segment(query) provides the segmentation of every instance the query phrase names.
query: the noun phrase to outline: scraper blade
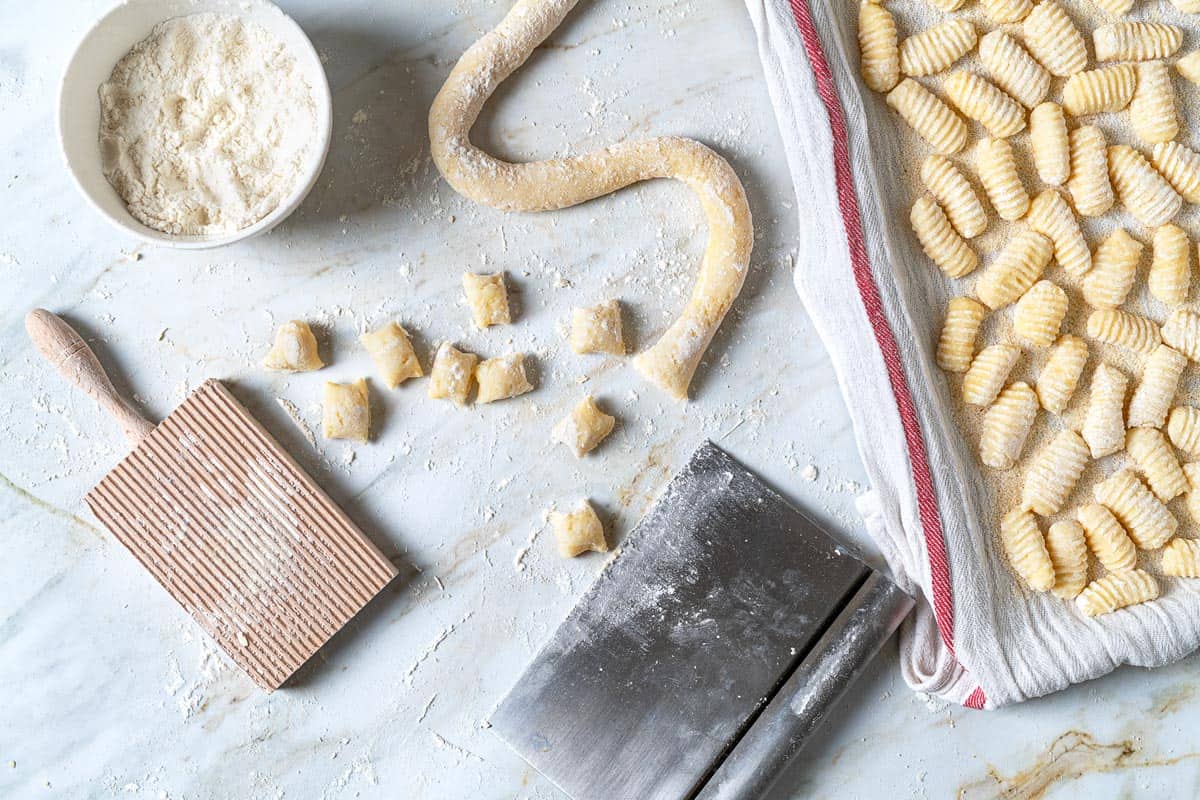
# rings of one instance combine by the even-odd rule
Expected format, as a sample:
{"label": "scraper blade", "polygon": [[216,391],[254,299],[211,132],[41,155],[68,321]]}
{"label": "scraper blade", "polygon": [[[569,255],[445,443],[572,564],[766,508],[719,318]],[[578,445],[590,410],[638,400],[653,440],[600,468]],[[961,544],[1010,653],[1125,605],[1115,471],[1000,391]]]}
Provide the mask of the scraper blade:
{"label": "scraper blade", "polygon": [[694,796],[862,585],[874,573],[749,471],[713,444],[706,442],[668,486],[661,499],[630,535],[621,553],[598,578],[490,718],[494,730],[528,762],[576,800],[678,798]]}

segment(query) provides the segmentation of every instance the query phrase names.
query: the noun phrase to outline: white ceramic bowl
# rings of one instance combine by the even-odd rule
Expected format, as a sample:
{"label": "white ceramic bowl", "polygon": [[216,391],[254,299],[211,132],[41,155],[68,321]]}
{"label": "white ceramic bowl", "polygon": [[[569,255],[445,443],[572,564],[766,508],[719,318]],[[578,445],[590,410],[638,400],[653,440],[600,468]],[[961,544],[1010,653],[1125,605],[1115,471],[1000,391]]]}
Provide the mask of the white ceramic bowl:
{"label": "white ceramic bowl", "polygon": [[[303,30],[274,4],[265,0],[126,0],[101,17],[81,40],[64,73],[59,94],[59,133],[62,152],[67,166],[84,196],[113,224],[147,242],[189,249],[211,248],[250,238],[273,228],[298,207],[319,178],[330,145],[332,125],[332,103],[328,81],[317,52]],[[222,236],[173,235],[147,227],[134,218],[102,172],[99,142],[100,110],[98,88],[109,76],[117,61],[164,20],[208,11],[239,16],[263,27],[288,48],[312,90],[316,116],[316,129],[305,167],[292,191],[275,210],[250,227]]]}

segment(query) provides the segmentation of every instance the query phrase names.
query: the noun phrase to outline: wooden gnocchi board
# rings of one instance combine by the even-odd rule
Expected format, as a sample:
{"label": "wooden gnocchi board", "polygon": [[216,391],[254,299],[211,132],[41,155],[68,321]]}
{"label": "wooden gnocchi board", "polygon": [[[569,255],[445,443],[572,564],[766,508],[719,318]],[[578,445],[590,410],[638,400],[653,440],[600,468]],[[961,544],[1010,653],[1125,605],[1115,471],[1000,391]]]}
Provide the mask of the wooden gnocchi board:
{"label": "wooden gnocchi board", "polygon": [[208,380],[156,427],[142,419],[115,393],[91,351],[65,323],[47,312],[34,311],[26,323],[38,348],[61,372],[99,401],[120,423],[135,447],[86,497],[87,504],[106,527],[253,680],[268,692],[280,686],[397,575],[398,571],[220,382]]}

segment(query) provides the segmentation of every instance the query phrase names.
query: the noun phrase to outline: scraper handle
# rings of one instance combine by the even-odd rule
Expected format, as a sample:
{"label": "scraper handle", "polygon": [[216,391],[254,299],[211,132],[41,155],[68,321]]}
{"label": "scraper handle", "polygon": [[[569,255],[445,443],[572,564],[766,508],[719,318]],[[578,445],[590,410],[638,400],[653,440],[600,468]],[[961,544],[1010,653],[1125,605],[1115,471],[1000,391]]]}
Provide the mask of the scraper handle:
{"label": "scraper handle", "polygon": [[25,321],[28,335],[43,357],[67,379],[95,400],[120,426],[130,444],[135,446],[154,429],[155,425],[138,413],[116,390],[95,354],[78,333],[59,317],[43,308],[29,311]]}
{"label": "scraper handle", "polygon": [[882,574],[872,571],[845,607],[699,792],[693,800],[760,800],[768,795],[786,768],[802,749],[813,733],[871,662],[879,649],[891,636],[914,607],[914,600]]}

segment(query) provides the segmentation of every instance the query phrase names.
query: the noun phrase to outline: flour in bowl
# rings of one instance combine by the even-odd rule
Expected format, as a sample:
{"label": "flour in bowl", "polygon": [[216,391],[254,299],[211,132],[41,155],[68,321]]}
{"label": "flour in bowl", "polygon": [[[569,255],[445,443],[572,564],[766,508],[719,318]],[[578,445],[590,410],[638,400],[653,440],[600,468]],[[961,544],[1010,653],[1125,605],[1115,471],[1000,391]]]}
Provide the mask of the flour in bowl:
{"label": "flour in bowl", "polygon": [[250,226],[267,216],[296,188],[315,143],[317,116],[311,87],[286,47],[261,26],[230,15],[203,13],[164,21],[126,54],[100,88],[101,116],[100,142],[103,171],[134,217],[151,228],[171,234],[207,236],[230,234]]}

